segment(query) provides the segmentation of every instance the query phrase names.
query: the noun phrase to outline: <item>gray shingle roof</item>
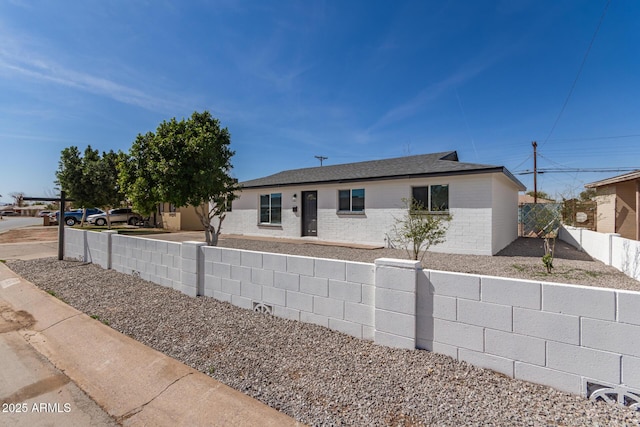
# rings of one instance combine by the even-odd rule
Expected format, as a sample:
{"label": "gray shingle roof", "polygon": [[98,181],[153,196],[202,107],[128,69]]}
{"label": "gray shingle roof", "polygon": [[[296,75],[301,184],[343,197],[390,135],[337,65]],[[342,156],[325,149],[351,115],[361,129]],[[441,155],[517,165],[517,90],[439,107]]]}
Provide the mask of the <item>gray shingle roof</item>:
{"label": "gray shingle roof", "polygon": [[404,178],[434,176],[497,172],[502,172],[518,186],[521,191],[526,187],[518,180],[504,167],[498,166],[458,162],[457,151],[446,152],[417,155],[387,159],[289,170],[280,172],[266,177],[250,180],[240,183],[245,188],[275,187],[307,184],[352,182],[361,181],[397,179]]}

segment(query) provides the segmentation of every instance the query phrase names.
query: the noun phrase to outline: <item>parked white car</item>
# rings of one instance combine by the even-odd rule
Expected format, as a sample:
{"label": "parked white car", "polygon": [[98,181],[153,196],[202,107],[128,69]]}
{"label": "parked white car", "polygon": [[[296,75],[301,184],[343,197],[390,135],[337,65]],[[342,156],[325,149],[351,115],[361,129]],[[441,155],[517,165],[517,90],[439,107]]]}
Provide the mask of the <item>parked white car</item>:
{"label": "parked white car", "polygon": [[[117,208],[115,209],[109,210],[109,219],[111,223],[126,223],[130,225],[134,225],[143,220],[140,214],[133,212],[131,208]],[[94,224],[98,226],[103,226],[107,224],[107,213],[102,213],[100,214],[96,214],[89,216],[87,220],[90,224]]]}

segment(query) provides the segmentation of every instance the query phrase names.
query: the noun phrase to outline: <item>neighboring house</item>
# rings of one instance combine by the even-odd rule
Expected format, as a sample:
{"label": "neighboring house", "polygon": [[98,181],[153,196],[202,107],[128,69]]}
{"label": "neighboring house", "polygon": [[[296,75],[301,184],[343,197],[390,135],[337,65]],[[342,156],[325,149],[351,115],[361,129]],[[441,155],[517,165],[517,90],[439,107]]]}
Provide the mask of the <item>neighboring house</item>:
{"label": "neighboring house", "polygon": [[632,172],[592,183],[586,184],[585,187],[596,189],[597,217],[596,231],[607,233],[618,233],[624,238],[640,240],[640,169]]}
{"label": "neighboring house", "polygon": [[189,206],[177,208],[172,204],[168,203],[161,203],[159,206],[159,212],[161,216],[163,228],[172,231],[201,231],[205,229],[195,211],[194,206]]}
{"label": "neighboring house", "polygon": [[451,253],[493,255],[517,238],[518,192],[526,189],[505,167],[458,162],[457,151],[452,151],[382,160],[291,170],[241,183],[242,191],[234,202],[223,224],[223,233],[234,234],[369,244],[391,246],[389,235],[396,218],[400,218],[406,213],[402,199],[416,198],[433,213],[450,213],[452,217],[444,243],[431,248],[435,251]]}
{"label": "neighboring house", "polygon": [[28,216],[32,217],[37,216],[40,211],[47,209],[47,205],[32,205],[28,206],[16,207],[14,209],[22,216]]}
{"label": "neighboring house", "polygon": [[[534,197],[528,194],[522,194],[518,196],[518,205],[531,204],[536,203],[536,200]],[[544,204],[557,203],[553,200],[551,200],[543,198],[538,197],[537,199],[537,203],[542,204]]]}

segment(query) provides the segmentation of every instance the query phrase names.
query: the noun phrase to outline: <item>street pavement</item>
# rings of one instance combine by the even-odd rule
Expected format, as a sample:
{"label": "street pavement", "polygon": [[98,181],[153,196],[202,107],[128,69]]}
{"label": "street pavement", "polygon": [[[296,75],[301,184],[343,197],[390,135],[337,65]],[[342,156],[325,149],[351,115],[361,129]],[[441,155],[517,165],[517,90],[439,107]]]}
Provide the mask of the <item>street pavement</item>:
{"label": "street pavement", "polygon": [[8,216],[2,216],[0,220],[0,233],[12,229],[35,225],[43,225],[43,218],[37,217]]}

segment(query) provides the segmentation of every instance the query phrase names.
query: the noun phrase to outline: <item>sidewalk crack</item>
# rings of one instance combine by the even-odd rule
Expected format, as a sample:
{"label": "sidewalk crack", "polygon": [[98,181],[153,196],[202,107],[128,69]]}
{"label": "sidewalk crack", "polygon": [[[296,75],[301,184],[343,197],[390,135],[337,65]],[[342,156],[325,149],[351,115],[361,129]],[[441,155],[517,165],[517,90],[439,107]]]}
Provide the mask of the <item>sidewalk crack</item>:
{"label": "sidewalk crack", "polygon": [[119,417],[116,418],[116,422],[121,423],[132,417],[143,410],[144,408],[163,394],[171,387],[178,382],[189,375],[193,375],[193,372],[189,372],[174,380],[163,389],[149,400],[138,407],[133,409]]}

